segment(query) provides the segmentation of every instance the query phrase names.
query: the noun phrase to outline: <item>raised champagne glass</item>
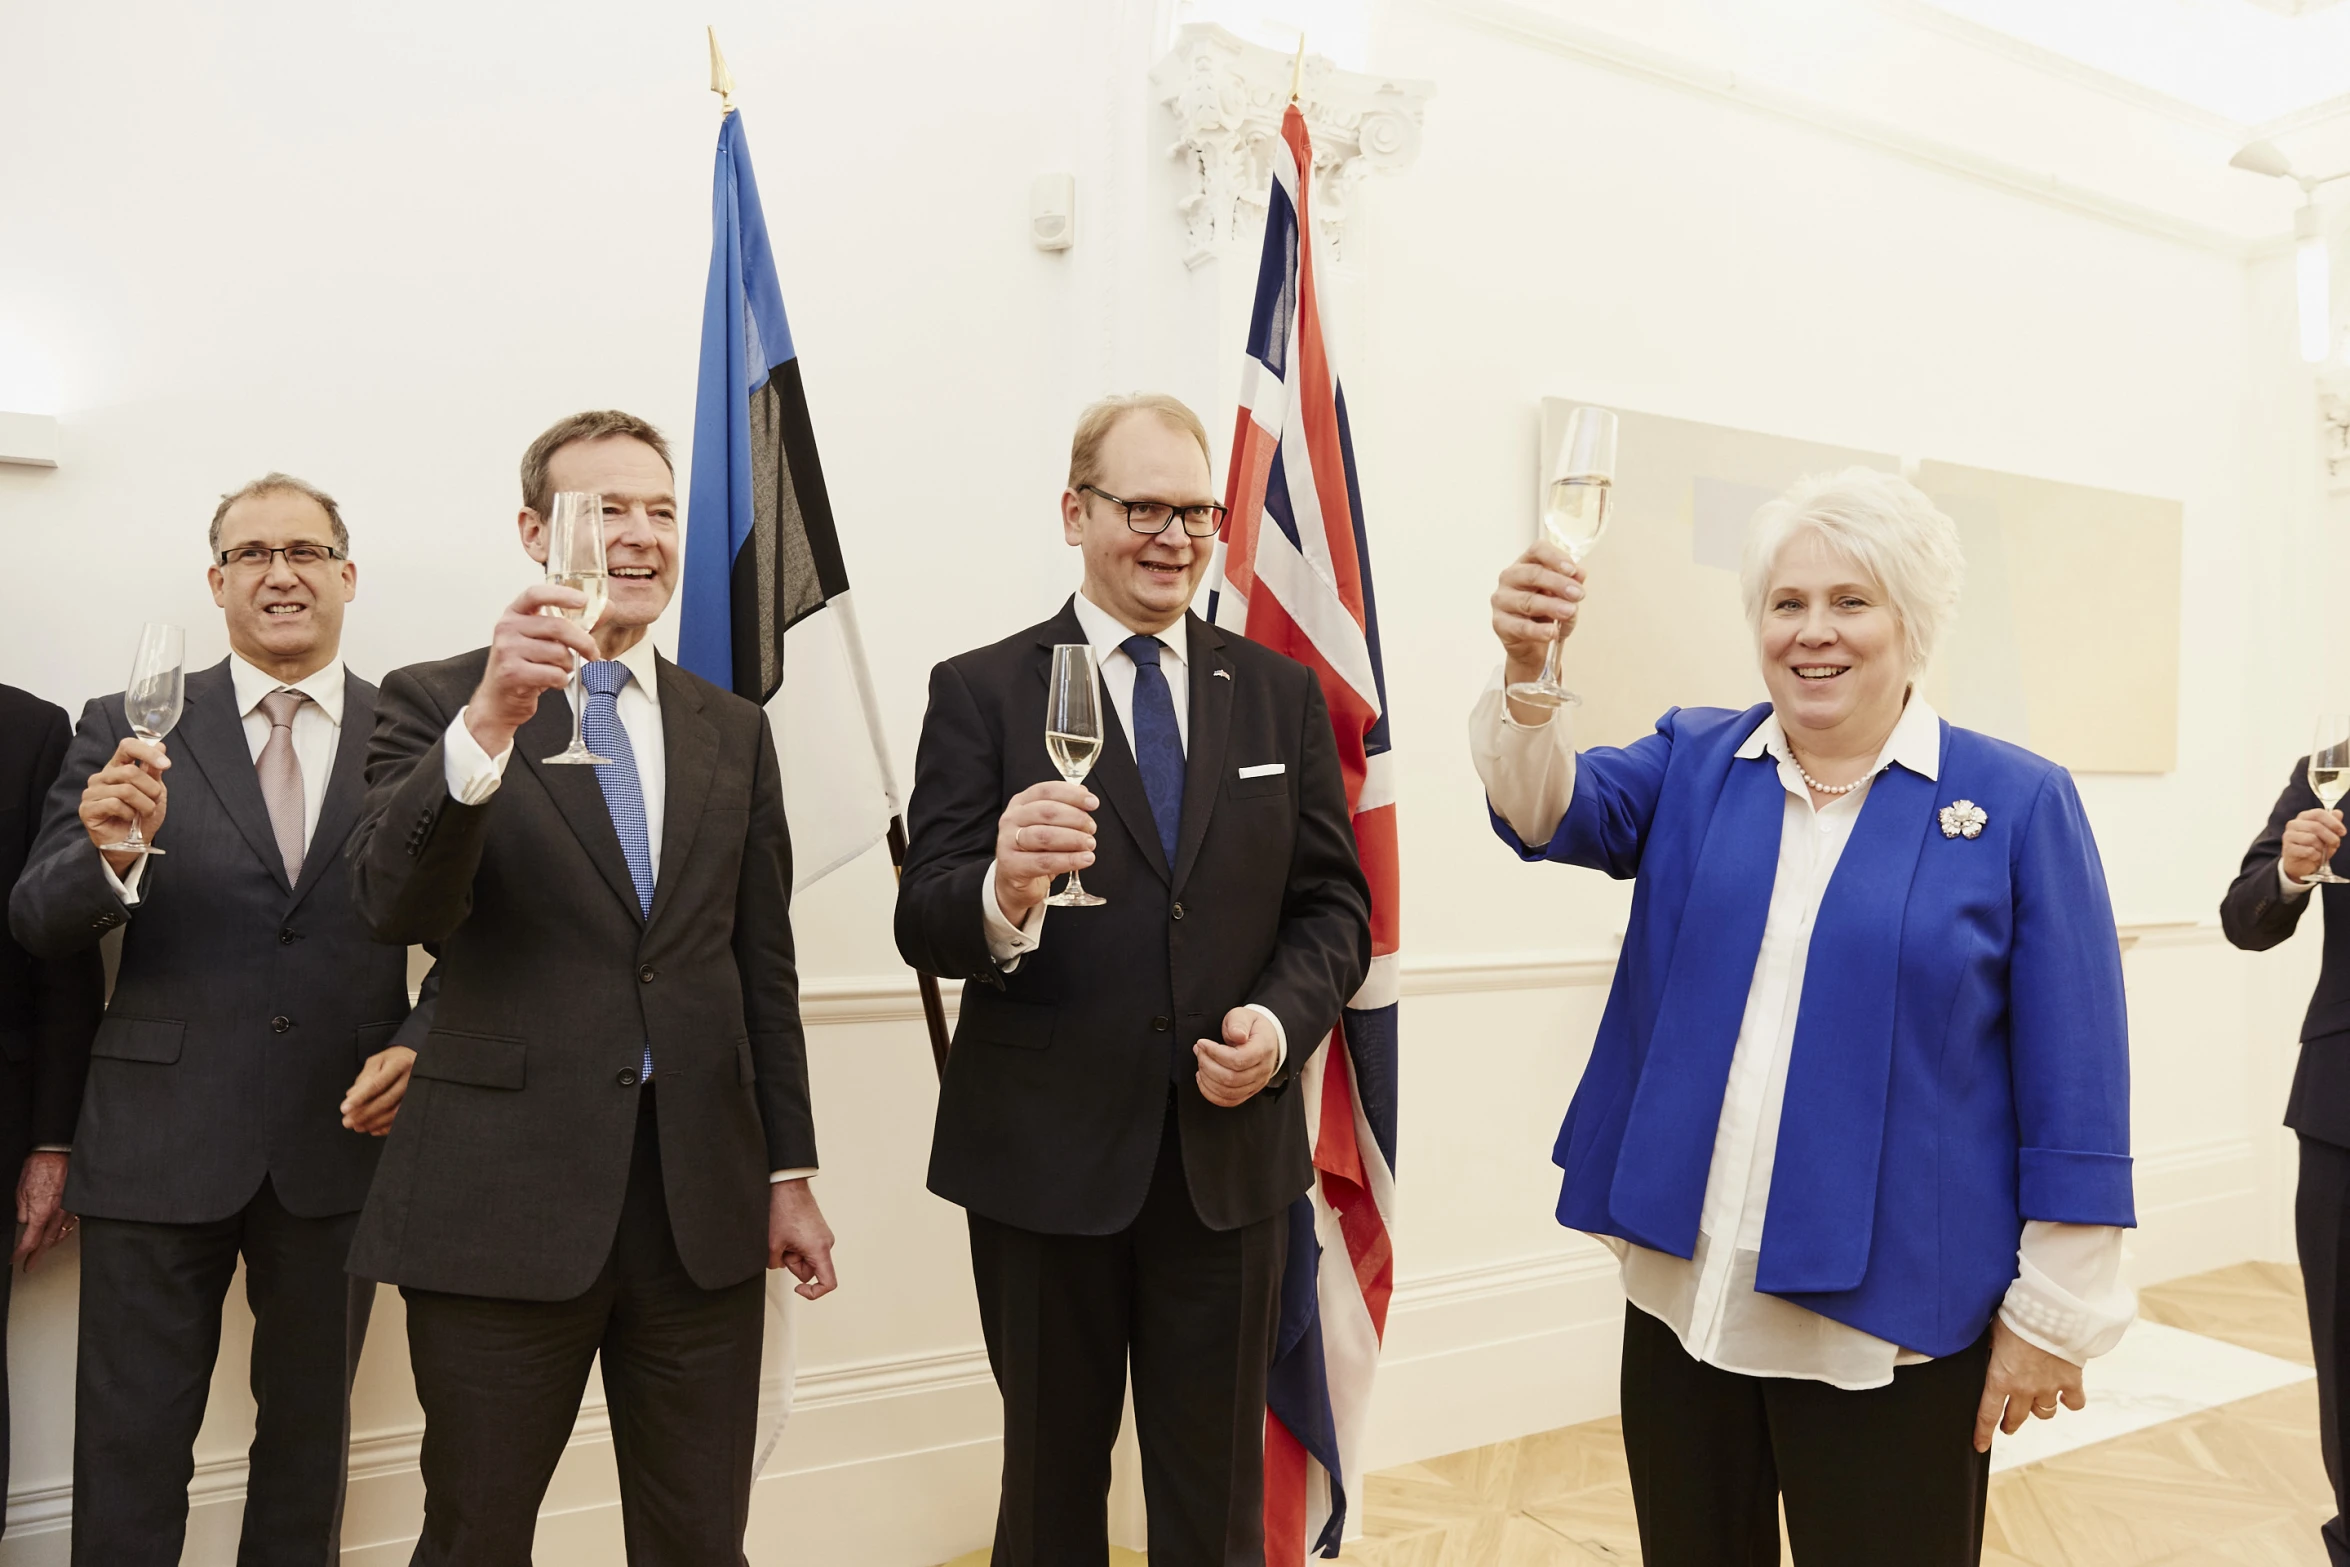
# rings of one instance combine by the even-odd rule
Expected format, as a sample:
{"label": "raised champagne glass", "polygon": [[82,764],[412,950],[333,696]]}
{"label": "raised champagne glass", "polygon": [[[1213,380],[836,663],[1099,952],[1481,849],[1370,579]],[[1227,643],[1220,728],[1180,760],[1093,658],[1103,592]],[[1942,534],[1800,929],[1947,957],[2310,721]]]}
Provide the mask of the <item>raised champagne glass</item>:
{"label": "raised champagne glass", "polygon": [[[1579,406],[1571,412],[1564,437],[1549,468],[1542,499],[1542,525],[1545,538],[1578,565],[1603,533],[1608,521],[1617,443],[1617,417],[1610,409]],[[1582,699],[1562,684],[1560,666],[1564,635],[1550,642],[1539,679],[1508,686],[1508,697],[1532,706],[1552,708],[1579,704]]]}
{"label": "raised champagne glass", "polygon": [[[609,601],[601,495],[588,492],[560,492],[554,495],[549,520],[546,578],[551,583],[578,591],[587,599],[583,609],[549,607],[546,611],[572,620],[591,634]],[[543,759],[547,764],[611,765],[611,760],[590,750],[584,741],[584,693],[580,676],[581,665],[575,654],[572,684],[573,725],[571,743],[562,753]]]}
{"label": "raised champagne glass", "polygon": [[[143,626],[124,700],[125,717],[134,735],[141,740],[160,741],[176,726],[184,706],[184,632],[176,625],[150,621]],[[158,855],[166,852],[146,842],[134,816],[129,833],[119,841],[102,846],[107,852],[129,852]]]}
{"label": "raised champagne glass", "polygon": [[[1102,749],[1104,731],[1098,671],[1093,648],[1087,644],[1058,644],[1054,646],[1045,725],[1047,754],[1068,784],[1082,784]],[[1100,906],[1108,901],[1083,889],[1080,871],[1072,870],[1064,890],[1045,899],[1050,907]]]}
{"label": "raised champagne glass", "polygon": [[[2323,807],[2331,811],[2350,789],[2350,714],[2330,714],[2318,719],[2308,763],[2308,782]],[[2350,884],[2350,878],[2335,873],[2329,865],[2322,865],[2304,880],[2316,883]]]}

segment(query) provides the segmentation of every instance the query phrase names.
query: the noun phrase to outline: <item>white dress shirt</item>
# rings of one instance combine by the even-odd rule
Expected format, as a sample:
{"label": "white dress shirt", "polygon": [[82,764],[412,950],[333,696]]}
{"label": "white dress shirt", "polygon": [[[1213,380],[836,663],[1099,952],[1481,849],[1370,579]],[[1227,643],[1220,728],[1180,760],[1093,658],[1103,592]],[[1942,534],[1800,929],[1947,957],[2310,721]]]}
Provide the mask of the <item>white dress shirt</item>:
{"label": "white dress shirt", "polygon": [[[629,739],[646,813],[648,851],[656,882],[661,870],[666,774],[665,741],[659,698],[657,654],[649,635],[615,658],[632,676],[615,696],[615,714]],[[451,798],[468,805],[481,805],[496,794],[513,753],[512,741],[495,757],[485,751],[467,728],[465,710],[461,710],[444,735],[444,776]],[[770,1172],[770,1183],[810,1177],[819,1172],[813,1167]],[[583,691],[576,679],[563,689],[575,708]]]}
{"label": "white dress shirt", "polygon": [[[1137,666],[1122,644],[1137,633],[1079,592],[1074,597],[1074,610],[1094,654],[1101,682],[1124,734],[1133,737],[1133,697]],[[1039,903],[1017,927],[1004,916],[996,895],[993,862],[982,882],[982,908],[986,940],[992,958],[1005,973],[1015,970],[1025,953],[1039,949],[1047,905]],[[1155,636],[1161,647],[1160,666],[1170,690],[1180,744],[1188,757],[1188,655],[1186,621],[1180,620]],[[1251,1003],[1248,1007],[1269,1019],[1276,1037],[1275,1071],[1286,1061],[1286,1027],[1270,1009]]]}
{"label": "white dress shirt", "polygon": [[[298,707],[291,723],[291,741],[302,781],[304,800],[303,843],[306,851],[315,830],[340,743],[345,691],[345,666],[337,658],[301,681],[288,684],[277,680],[234,653],[228,661],[232,688],[251,757],[256,763],[272,731],[268,717],[259,709],[263,699],[279,690],[294,690],[310,698]],[[124,875],[119,877],[107,866],[107,881],[127,907],[136,906],[147,858],[143,853]]]}
{"label": "white dress shirt", "polygon": [[[1766,922],[1732,1058],[1693,1256],[1687,1260],[1606,1236],[1622,1262],[1625,1291],[1634,1304],[1673,1328],[1692,1357],[1733,1372],[1823,1381],[1848,1390],[1885,1385],[1896,1367],[1929,1358],[1754,1289],[1786,1086],[1814,924],[1832,876],[1870,790],[1863,787],[1815,807],[1775,715],[1767,716],[1736,754],[1775,757],[1786,796],[1778,861]],[[2002,1322],[2030,1343],[2078,1364],[2113,1347],[2135,1314],[2135,1295],[2120,1279],[2124,1231],[2114,1227],[2027,1221],[2022,1232],[2017,1273],[1999,1312]],[[1497,679],[1480,699],[1471,719],[1472,751],[1494,807],[1529,846],[1548,842],[1572,802],[1575,757],[1565,709],[1541,726],[1515,722]],[[1913,696],[1869,773],[1869,781],[1892,764],[1933,779],[1939,770],[1939,717],[1922,696]]]}

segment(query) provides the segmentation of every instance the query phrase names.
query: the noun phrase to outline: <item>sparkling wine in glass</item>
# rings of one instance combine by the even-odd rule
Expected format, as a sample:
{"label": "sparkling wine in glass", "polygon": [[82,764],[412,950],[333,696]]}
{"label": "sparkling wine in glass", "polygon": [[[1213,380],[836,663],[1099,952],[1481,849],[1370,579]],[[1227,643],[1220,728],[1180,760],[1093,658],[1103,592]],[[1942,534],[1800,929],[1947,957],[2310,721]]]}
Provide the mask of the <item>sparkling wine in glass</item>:
{"label": "sparkling wine in glass", "polygon": [[[176,625],[151,621],[143,626],[124,700],[125,716],[136,738],[160,742],[178,722],[184,705],[184,632]],[[146,841],[135,820],[122,840],[102,846],[105,850],[159,855],[165,852]]]}
{"label": "sparkling wine in glass", "polygon": [[[1046,716],[1046,746],[1048,755],[1067,783],[1082,784],[1102,749],[1104,730],[1098,672],[1093,649],[1087,644],[1059,644],[1054,647]],[[1108,901],[1083,889],[1080,872],[1073,869],[1064,890],[1045,899],[1050,907],[1100,906]]]}
{"label": "sparkling wine in glass", "polygon": [[[586,492],[558,492],[552,499],[545,573],[550,583],[579,591],[588,601],[582,609],[548,609],[592,632],[608,604],[608,578],[600,494]],[[574,718],[571,743],[562,753],[543,759],[548,764],[611,765],[611,760],[590,750],[584,740],[584,690],[580,688],[580,666],[575,655],[572,700]]]}
{"label": "sparkling wine in glass", "polygon": [[[1550,468],[1543,496],[1542,525],[1546,539],[1579,564],[1605,531],[1609,516],[1617,440],[1617,416],[1607,408],[1579,407],[1571,412],[1565,435]],[[1509,697],[1532,706],[1553,708],[1578,704],[1581,699],[1561,682],[1560,663],[1564,637],[1551,641],[1539,679],[1510,685]]]}
{"label": "sparkling wine in glass", "polygon": [[[2331,811],[2350,788],[2350,713],[2321,716],[2317,725],[2308,764],[2308,781],[2323,807]],[[2329,865],[2320,867],[2305,879],[2310,882],[2341,884],[2350,883],[2350,878],[2336,874]]]}

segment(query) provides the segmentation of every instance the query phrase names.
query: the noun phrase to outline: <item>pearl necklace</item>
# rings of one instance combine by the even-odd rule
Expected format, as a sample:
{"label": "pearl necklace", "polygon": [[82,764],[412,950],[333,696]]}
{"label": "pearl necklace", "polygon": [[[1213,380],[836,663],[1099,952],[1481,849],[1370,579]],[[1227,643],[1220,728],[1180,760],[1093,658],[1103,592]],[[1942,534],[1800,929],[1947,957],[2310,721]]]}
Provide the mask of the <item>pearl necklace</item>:
{"label": "pearl necklace", "polygon": [[1857,790],[1870,781],[1871,774],[1851,783],[1839,786],[1827,786],[1816,780],[1796,757],[1790,745],[1789,757],[1796,767],[1800,777],[1812,791],[1829,796],[1844,796]]}

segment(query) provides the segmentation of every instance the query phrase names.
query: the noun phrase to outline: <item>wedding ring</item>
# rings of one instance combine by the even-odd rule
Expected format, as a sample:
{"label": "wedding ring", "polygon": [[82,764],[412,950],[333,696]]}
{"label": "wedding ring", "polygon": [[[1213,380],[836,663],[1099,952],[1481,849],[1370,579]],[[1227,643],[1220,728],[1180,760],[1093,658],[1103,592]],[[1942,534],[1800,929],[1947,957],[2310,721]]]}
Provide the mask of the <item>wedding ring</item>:
{"label": "wedding ring", "polygon": [[2036,1404],[2032,1406],[2034,1414],[2042,1418],[2052,1418],[2056,1412],[2057,1406],[2053,1404],[2042,1406]]}

